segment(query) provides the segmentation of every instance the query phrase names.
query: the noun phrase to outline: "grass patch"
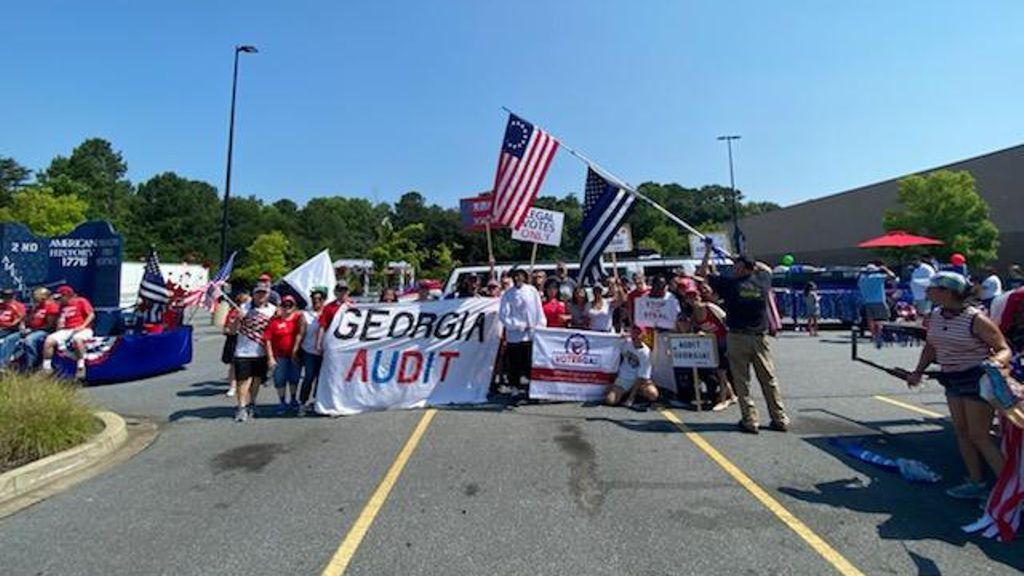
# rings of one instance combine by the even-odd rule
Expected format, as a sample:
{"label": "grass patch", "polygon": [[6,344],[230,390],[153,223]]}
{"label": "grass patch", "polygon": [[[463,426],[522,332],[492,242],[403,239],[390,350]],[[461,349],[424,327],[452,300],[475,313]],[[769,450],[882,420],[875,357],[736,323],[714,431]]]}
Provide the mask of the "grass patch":
{"label": "grass patch", "polygon": [[102,429],[102,422],[95,417],[90,406],[78,393],[78,385],[38,373],[32,374],[7,373],[0,376],[0,473],[4,471],[70,448],[83,442]]}

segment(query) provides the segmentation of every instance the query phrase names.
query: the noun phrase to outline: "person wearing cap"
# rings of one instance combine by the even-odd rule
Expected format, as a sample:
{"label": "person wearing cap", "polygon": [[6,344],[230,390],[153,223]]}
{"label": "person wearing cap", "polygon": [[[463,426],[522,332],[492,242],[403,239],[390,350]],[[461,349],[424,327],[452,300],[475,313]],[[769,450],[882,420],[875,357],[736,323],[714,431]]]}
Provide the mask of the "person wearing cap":
{"label": "person wearing cap", "polygon": [[887,302],[885,285],[888,280],[895,279],[896,275],[880,262],[872,262],[865,266],[858,277],[857,285],[863,304],[863,308],[868,327],[877,348],[882,346],[882,322],[890,320],[890,308]]}
{"label": "person wearing cap", "polygon": [[266,283],[259,283],[253,288],[251,304],[238,321],[238,338],[236,343],[233,363],[237,382],[237,391],[236,396],[237,408],[235,418],[235,422],[245,422],[255,417],[255,406],[260,386],[267,378],[269,365],[267,346],[268,327],[276,312],[276,307],[269,302],[270,285]]}
{"label": "person wearing cap", "polygon": [[[275,387],[279,397],[278,414],[283,415],[291,409],[297,412],[299,408],[298,393],[298,385],[301,374],[301,363],[300,354],[304,319],[302,313],[297,310],[295,298],[289,294],[281,298],[281,304],[277,309],[267,328],[266,351],[268,362],[268,370],[272,372]],[[286,400],[286,388],[288,395]]]}
{"label": "person wearing cap", "polygon": [[41,348],[46,337],[56,329],[61,307],[52,299],[50,290],[44,287],[38,287],[33,292],[33,306],[25,318],[21,332],[21,337],[15,352],[15,356],[20,358],[21,365],[27,369],[35,368],[39,364]]}
{"label": "person wearing cap", "polygon": [[556,265],[556,271],[554,279],[558,282],[559,297],[563,302],[567,302],[572,298],[572,294],[578,284],[575,279],[569,276],[567,265],[560,260]]}
{"label": "person wearing cap", "polygon": [[534,329],[547,326],[540,295],[536,289],[528,283],[529,275],[526,270],[517,268],[512,271],[513,286],[503,294],[499,303],[499,320],[505,328],[508,385],[517,391],[523,388],[522,379],[530,374],[532,360],[532,338]]}
{"label": "person wearing cap", "polygon": [[281,302],[281,296],[277,291],[273,289],[273,278],[271,274],[265,272],[259,276],[258,281],[260,283],[264,283],[271,287],[269,291],[269,302],[275,306],[280,306]]}
{"label": "person wearing cap", "polygon": [[989,436],[993,415],[993,407],[979,396],[979,381],[984,373],[982,363],[992,362],[1007,372],[1011,359],[1010,348],[996,324],[977,308],[966,303],[970,290],[969,284],[963,276],[955,272],[943,271],[935,274],[929,282],[928,298],[935,306],[927,318],[927,338],[916,368],[905,380],[909,387],[919,386],[925,370],[934,362],[940,365],[939,383],[943,386],[958,447],[968,474],[965,482],[946,491],[948,496],[959,499],[986,499],[989,493],[984,472],[985,463],[997,478],[1004,463],[1002,453]]}
{"label": "person wearing cap", "polygon": [[769,326],[768,309],[772,277],[772,269],[766,264],[741,255],[733,259],[733,275],[728,277],[718,274],[711,265],[712,250],[706,250],[698,273],[719,296],[726,314],[726,325],[729,330],[726,341],[727,356],[741,413],[741,419],[738,425],[742,431],[753,434],[759,433],[759,415],[750,390],[750,371],[753,367],[769,410],[772,430],[783,432],[789,430],[790,420],[785,409],[768,339]]}
{"label": "person wearing cap", "polygon": [[57,291],[61,298],[60,305],[60,313],[58,321],[58,329],[47,337],[44,342],[43,357],[43,371],[52,372],[52,359],[58,345],[70,341],[72,349],[76,358],[76,377],[80,378],[85,376],[85,344],[93,335],[92,325],[95,319],[95,314],[91,303],[85,298],[76,294],[74,289],[69,285],[61,285]]}
{"label": "person wearing cap", "polygon": [[488,281],[484,291],[484,296],[491,298],[499,298],[501,295],[501,285],[499,281],[493,278]]}
{"label": "person wearing cap", "polygon": [[0,366],[7,366],[21,338],[21,327],[26,313],[24,305],[17,300],[13,289],[7,288],[0,290]]}
{"label": "person wearing cap", "polygon": [[323,344],[324,336],[332,321],[338,311],[342,305],[352,304],[353,302],[349,296],[349,287],[347,282],[343,280],[338,280],[334,288],[334,295],[335,299],[324,306],[318,318],[318,323],[316,345],[316,349],[323,353]]}
{"label": "person wearing cap", "polygon": [[318,286],[313,288],[310,294],[310,306],[302,311],[303,317],[300,340],[301,356],[303,372],[299,390],[299,416],[311,410],[309,403],[318,382],[319,375],[322,365],[322,353],[317,349],[318,319],[327,297],[327,286]]}

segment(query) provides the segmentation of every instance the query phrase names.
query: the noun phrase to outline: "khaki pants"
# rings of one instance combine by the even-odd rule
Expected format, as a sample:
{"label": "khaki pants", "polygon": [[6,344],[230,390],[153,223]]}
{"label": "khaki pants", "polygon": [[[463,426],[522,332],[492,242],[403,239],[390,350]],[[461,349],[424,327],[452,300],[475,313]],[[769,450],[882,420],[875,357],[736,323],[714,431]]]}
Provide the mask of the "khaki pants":
{"label": "khaki pants", "polygon": [[772,421],[783,423],[789,423],[776,377],[767,336],[729,332],[727,340],[727,354],[733,379],[733,385],[739,398],[743,424],[756,426],[758,422],[758,413],[751,395],[750,386],[750,368],[752,364],[764,395]]}

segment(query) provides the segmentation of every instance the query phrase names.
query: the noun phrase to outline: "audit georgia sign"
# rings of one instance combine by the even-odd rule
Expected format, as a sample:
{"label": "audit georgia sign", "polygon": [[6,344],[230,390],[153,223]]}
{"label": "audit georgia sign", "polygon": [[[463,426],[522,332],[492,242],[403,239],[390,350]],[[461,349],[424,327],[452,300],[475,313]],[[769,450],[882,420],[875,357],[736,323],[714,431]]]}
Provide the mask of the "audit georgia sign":
{"label": "audit georgia sign", "polygon": [[531,208],[520,227],[512,232],[511,238],[522,241],[552,246],[559,246],[561,241],[564,218],[564,213],[536,208]]}

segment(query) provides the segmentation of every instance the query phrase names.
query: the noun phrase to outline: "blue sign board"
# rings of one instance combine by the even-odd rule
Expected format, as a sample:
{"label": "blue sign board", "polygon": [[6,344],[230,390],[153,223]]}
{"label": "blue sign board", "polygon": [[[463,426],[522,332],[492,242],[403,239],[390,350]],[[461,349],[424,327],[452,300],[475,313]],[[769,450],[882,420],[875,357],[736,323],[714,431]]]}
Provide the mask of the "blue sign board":
{"label": "blue sign board", "polygon": [[106,221],[91,221],[80,225],[67,235],[47,238],[35,235],[22,224],[10,222],[0,224],[0,288],[14,288],[21,300],[29,302],[31,292],[35,287],[44,286],[52,290],[62,284],[68,284],[91,301],[98,315],[98,331],[103,332],[117,314],[120,296],[120,277],[123,254],[123,240]]}

